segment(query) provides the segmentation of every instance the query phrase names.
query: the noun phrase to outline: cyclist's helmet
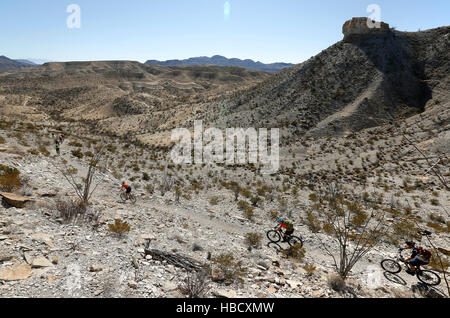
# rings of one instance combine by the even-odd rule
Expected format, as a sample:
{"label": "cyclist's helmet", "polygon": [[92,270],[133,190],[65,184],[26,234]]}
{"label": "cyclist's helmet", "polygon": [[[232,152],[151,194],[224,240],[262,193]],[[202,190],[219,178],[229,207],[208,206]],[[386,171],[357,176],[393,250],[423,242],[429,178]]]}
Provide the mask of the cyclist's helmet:
{"label": "cyclist's helmet", "polygon": [[278,219],[278,223],[280,223],[284,221],[285,220],[281,217],[279,218]]}
{"label": "cyclist's helmet", "polygon": [[414,247],[416,244],[415,243],[411,241],[407,241],[406,244],[408,246]]}
{"label": "cyclist's helmet", "polygon": [[122,185],[126,184],[125,183],[125,181],[122,181]]}

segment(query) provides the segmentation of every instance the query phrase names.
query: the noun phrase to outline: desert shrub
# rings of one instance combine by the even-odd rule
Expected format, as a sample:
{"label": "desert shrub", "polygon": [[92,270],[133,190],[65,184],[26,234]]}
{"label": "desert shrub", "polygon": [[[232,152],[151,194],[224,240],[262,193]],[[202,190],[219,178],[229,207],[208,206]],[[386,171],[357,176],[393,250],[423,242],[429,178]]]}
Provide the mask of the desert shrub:
{"label": "desert shrub", "polygon": [[244,209],[243,214],[243,216],[249,220],[252,220],[255,215],[255,211],[254,213],[255,208],[250,206],[248,206]]}
{"label": "desert shrub", "polygon": [[84,155],[81,151],[80,149],[75,149],[77,150],[72,150],[71,152],[73,156],[78,158],[81,159],[85,156]]}
{"label": "desert shrub", "polygon": [[420,239],[420,235],[418,234],[417,234],[419,230],[415,224],[412,221],[404,219],[400,219],[392,225],[392,233],[391,238],[395,244],[397,244],[405,237],[410,237],[414,239]]}
{"label": "desert shrub", "polygon": [[153,194],[154,192],[154,186],[151,184],[149,184],[144,187],[144,188],[149,194]]}
{"label": "desert shrub", "polygon": [[94,155],[91,151],[87,151],[84,155],[87,157],[93,158],[94,156]]}
{"label": "desert shrub", "polygon": [[178,287],[179,291],[188,298],[202,298],[206,296],[209,291],[209,285],[207,272],[201,270],[200,272],[188,275]]}
{"label": "desert shrub", "polygon": [[50,156],[50,153],[47,149],[45,145],[40,145],[38,149],[40,153],[44,154],[43,155],[47,157]]}
{"label": "desert shrub", "polygon": [[313,193],[312,192],[309,196],[309,198],[312,202],[316,202],[318,201],[318,197],[317,194]]}
{"label": "desert shrub", "polygon": [[194,243],[193,246],[192,250],[195,252],[198,251],[203,251],[204,249],[200,244],[196,243]]}
{"label": "desert shrub", "polygon": [[0,144],[5,144],[6,143],[5,139],[1,136],[0,137]]}
{"label": "desert shrub", "polygon": [[293,246],[290,246],[289,248],[282,250],[282,253],[286,258],[294,260],[298,262],[304,261],[303,260],[306,254],[306,250],[302,247],[302,245],[297,243]]}
{"label": "desert shrub", "polygon": [[[435,255],[433,255],[428,266],[429,266],[434,270],[438,271],[439,272],[443,272],[443,270],[447,271],[447,270],[450,266],[450,262],[447,258],[442,255],[441,254],[440,259]],[[442,265],[441,263],[442,261]]]}
{"label": "desert shrub", "polygon": [[340,292],[344,290],[346,285],[344,280],[341,276],[337,275],[330,275],[328,279],[328,283],[329,287],[333,289],[335,291]]}
{"label": "desert shrub", "polygon": [[89,207],[80,200],[76,201],[70,201],[58,200],[56,203],[56,209],[59,214],[58,216],[66,223],[72,222],[77,222],[81,223],[90,224],[93,228],[97,228],[100,224],[101,213]]}
{"label": "desert shrub", "polygon": [[248,203],[249,202],[243,201],[239,201],[237,204],[238,209],[244,211],[246,208],[250,206]]}
{"label": "desert shrub", "polygon": [[182,191],[180,187],[181,186],[174,186],[175,195],[175,199],[178,204],[180,201],[180,199],[182,195]]}
{"label": "desert shrub", "polygon": [[131,228],[127,222],[116,219],[114,224],[108,224],[109,231],[114,234],[120,238],[124,236],[125,234],[129,233]]}
{"label": "desert shrub", "polygon": [[258,197],[252,197],[250,201],[251,201],[252,205],[252,206],[257,207],[259,202],[262,200]]}
{"label": "desert shrub", "polygon": [[438,232],[444,232],[448,231],[448,227],[445,227],[437,223],[432,222],[428,222],[427,225],[428,226],[432,228]]}
{"label": "desert shrub", "polygon": [[59,213],[59,217],[61,217],[62,218],[64,222],[70,222],[76,219],[85,213],[87,208],[86,205],[82,204],[80,200],[79,202],[67,201],[60,200],[56,202],[56,208]]}
{"label": "desert shrub", "polygon": [[271,210],[268,212],[271,219],[278,219],[279,215],[279,212],[276,210]]}
{"label": "desert shrub", "polygon": [[144,172],[143,175],[142,179],[145,181],[150,181],[150,175],[149,177],[148,173]]}
{"label": "desert shrub", "polygon": [[[384,211],[380,211],[373,209],[371,214],[361,211],[360,204],[365,202],[357,202],[349,201],[351,197],[356,198],[355,193],[345,193],[339,185],[335,184],[328,184],[324,188],[320,197],[324,198],[314,205],[315,214],[324,233],[329,235],[336,244],[339,249],[339,259],[333,254],[320,236],[315,234],[324,250],[333,260],[334,266],[338,274],[345,280],[354,266],[387,235],[387,228],[384,221]],[[354,241],[355,243],[350,246],[349,241]],[[319,220],[319,217],[324,220]]]}
{"label": "desert shrub", "polygon": [[4,165],[0,165],[0,190],[7,192],[12,192],[17,190],[21,188],[22,187],[22,183],[20,177],[20,173],[18,169],[9,167]]}
{"label": "desert shrub", "polygon": [[115,153],[117,151],[117,147],[113,145],[109,144],[106,146],[107,151],[113,153]]}
{"label": "desert shrub", "polygon": [[433,206],[438,206],[439,204],[439,200],[435,199],[431,199],[430,202]]}
{"label": "desert shrub", "polygon": [[312,264],[308,263],[303,266],[303,267],[305,271],[306,271],[308,276],[312,276],[314,273],[316,269],[316,268],[317,267]]}
{"label": "desert shrub", "polygon": [[233,282],[237,280],[241,280],[247,273],[247,268],[243,267],[243,263],[241,260],[237,261],[232,253],[225,253],[227,254],[222,254],[216,257],[212,257],[210,261],[214,264],[213,269],[217,270],[224,281],[229,282]]}
{"label": "desert shrub", "polygon": [[445,224],[446,222],[445,218],[443,216],[432,213],[429,216],[430,220],[440,223]]}
{"label": "desert shrub", "polygon": [[245,197],[246,198],[251,198],[252,194],[251,193],[248,189],[242,189],[241,191],[241,195]]}
{"label": "desert shrub", "polygon": [[321,230],[320,223],[318,220],[317,216],[315,215],[310,211],[306,211],[306,218],[307,224],[312,233],[317,233]]}
{"label": "desert shrub", "polygon": [[245,243],[250,247],[252,247],[257,248],[261,246],[262,235],[258,233],[247,233],[245,236]]}
{"label": "desert shrub", "polygon": [[82,144],[75,141],[70,142],[68,145],[74,147],[82,148],[83,146]]}

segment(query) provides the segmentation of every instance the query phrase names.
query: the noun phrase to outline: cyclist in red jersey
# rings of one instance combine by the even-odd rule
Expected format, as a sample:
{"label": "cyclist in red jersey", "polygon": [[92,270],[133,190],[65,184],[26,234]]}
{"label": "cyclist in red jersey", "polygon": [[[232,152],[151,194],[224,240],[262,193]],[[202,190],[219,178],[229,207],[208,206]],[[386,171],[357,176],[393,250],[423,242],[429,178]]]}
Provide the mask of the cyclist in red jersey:
{"label": "cyclist in red jersey", "polygon": [[122,182],[122,186],[120,190],[121,192],[124,188],[126,191],[126,198],[128,201],[129,197],[129,193],[130,194],[132,189],[130,185],[124,181]]}

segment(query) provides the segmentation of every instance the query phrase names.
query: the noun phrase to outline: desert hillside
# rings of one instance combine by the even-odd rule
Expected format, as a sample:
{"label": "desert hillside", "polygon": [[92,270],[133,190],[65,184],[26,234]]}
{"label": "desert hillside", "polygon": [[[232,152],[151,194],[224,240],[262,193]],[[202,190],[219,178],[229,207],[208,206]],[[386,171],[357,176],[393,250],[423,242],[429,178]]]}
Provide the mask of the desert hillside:
{"label": "desert hillside", "polygon": [[400,115],[410,115],[424,111],[427,107],[438,102],[445,104],[448,100],[450,53],[449,55],[450,26],[410,34],[389,29],[382,32],[367,36],[349,37],[337,43],[306,62],[281,72],[243,93],[239,92],[232,97],[212,104],[214,110],[205,114],[205,119],[217,125],[253,127],[283,127],[286,131],[286,138],[295,139],[304,134],[327,136],[344,135],[370,127],[378,126],[379,122]]}
{"label": "desert hillside", "polygon": [[114,61],[104,62],[83,62],[49,63],[31,69],[0,75],[0,114],[12,119],[27,117],[31,120],[39,120],[66,119],[78,121],[94,121],[108,131],[121,134],[143,130],[153,130],[174,116],[184,116],[192,112],[192,104],[199,104],[228,94],[232,91],[243,89],[253,85],[269,77],[268,73],[251,71],[236,67],[220,67],[212,66],[204,67],[192,66],[168,67],[147,65],[136,62]]}
{"label": "desert hillside", "polygon": [[[174,67],[145,65],[137,62],[92,62],[54,63],[0,75],[0,295],[7,297],[191,297],[246,298],[372,298],[440,298],[449,296],[450,237],[449,162],[450,145],[449,64],[449,27],[411,33],[392,30],[385,23],[379,31],[369,31],[359,27],[361,21],[355,18],[344,25],[344,39],[302,64],[272,75],[233,67],[201,66]],[[263,173],[263,164],[192,163],[176,164],[171,160],[170,133],[174,127],[192,128],[193,121],[202,119],[205,127],[280,127],[279,169],[270,174]],[[393,274],[380,265],[384,259],[396,259],[400,247],[411,239],[432,252],[430,263],[422,268],[441,278],[431,287],[422,281],[437,276],[413,276],[403,270]],[[280,216],[291,220],[301,242],[271,242],[267,233],[274,228]],[[130,184],[137,202],[124,201],[118,193],[123,180]],[[59,149],[55,147],[55,137],[66,135]]]}

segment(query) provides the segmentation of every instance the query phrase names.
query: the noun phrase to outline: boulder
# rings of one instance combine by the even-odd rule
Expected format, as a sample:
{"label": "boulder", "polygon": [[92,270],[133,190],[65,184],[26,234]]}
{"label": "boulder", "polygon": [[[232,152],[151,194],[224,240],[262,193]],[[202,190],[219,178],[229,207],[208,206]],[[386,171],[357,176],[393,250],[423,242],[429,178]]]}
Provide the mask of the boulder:
{"label": "boulder", "polygon": [[48,259],[42,256],[41,256],[34,259],[33,260],[31,264],[32,269],[33,268],[37,268],[52,267],[53,265]]}
{"label": "boulder", "polygon": [[103,266],[99,265],[92,265],[94,266],[90,266],[89,271],[92,272],[98,272],[103,271],[104,267],[103,269]]}
{"label": "boulder", "polygon": [[8,281],[12,281],[23,280],[27,279],[31,276],[32,272],[31,266],[25,263],[22,263],[11,268],[0,270],[0,282],[1,280]]}
{"label": "boulder", "polygon": [[9,205],[18,208],[23,208],[27,202],[33,201],[33,199],[31,198],[25,197],[18,195],[10,193],[4,192],[0,192],[0,197]]}
{"label": "boulder", "polygon": [[31,239],[34,241],[43,242],[51,242],[53,238],[53,236],[49,234],[41,233],[35,233],[31,235]]}
{"label": "boulder", "polygon": [[128,286],[133,289],[137,289],[138,287],[138,285],[136,281],[132,280],[131,279],[128,283]]}
{"label": "boulder", "polygon": [[213,292],[213,295],[218,298],[237,298],[237,293],[233,290],[218,290]]}

